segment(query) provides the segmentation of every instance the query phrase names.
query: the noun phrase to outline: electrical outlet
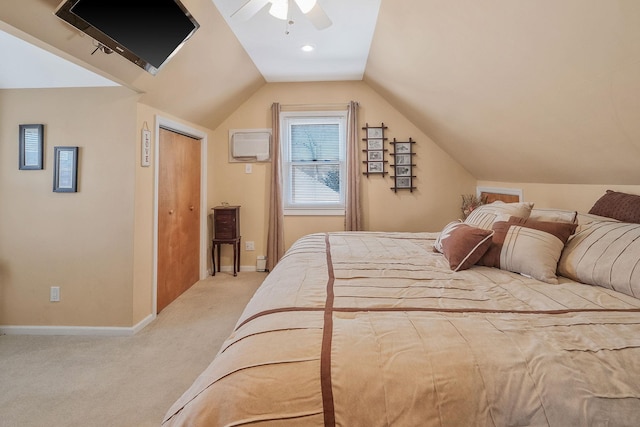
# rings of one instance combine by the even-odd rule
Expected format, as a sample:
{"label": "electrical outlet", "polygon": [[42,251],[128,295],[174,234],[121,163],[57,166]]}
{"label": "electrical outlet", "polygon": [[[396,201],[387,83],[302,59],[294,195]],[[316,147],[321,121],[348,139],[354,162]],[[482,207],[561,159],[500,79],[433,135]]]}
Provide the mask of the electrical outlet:
{"label": "electrical outlet", "polygon": [[60,300],[60,287],[56,286],[52,286],[50,289],[50,302],[59,302]]}
{"label": "electrical outlet", "polygon": [[251,174],[252,172],[252,164],[250,163],[246,164],[245,165],[245,173],[247,174]]}
{"label": "electrical outlet", "polygon": [[246,241],[245,244],[245,250],[248,251],[253,251],[255,250],[255,246],[254,241]]}

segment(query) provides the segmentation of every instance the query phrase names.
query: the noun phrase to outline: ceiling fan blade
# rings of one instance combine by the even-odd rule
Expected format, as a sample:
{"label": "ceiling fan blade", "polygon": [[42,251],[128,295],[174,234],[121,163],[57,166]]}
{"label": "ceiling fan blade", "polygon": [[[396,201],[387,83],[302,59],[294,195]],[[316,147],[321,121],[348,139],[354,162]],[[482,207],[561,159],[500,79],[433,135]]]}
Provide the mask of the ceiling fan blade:
{"label": "ceiling fan blade", "polygon": [[263,8],[270,0],[249,0],[231,15],[231,18],[241,21],[245,21],[251,18]]}
{"label": "ceiling fan blade", "polygon": [[315,5],[306,15],[312,23],[318,30],[322,30],[327,28],[332,25],[332,21],[330,19],[318,3],[315,4]]}

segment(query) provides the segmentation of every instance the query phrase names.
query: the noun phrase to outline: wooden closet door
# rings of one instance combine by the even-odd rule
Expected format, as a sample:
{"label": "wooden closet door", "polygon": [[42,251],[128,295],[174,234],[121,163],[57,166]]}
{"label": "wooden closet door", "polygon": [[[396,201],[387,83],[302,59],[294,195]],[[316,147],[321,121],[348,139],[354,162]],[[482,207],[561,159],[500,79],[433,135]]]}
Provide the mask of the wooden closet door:
{"label": "wooden closet door", "polygon": [[157,309],[158,313],[199,280],[200,236],[200,205],[201,145],[200,140],[160,128],[159,139],[158,225]]}

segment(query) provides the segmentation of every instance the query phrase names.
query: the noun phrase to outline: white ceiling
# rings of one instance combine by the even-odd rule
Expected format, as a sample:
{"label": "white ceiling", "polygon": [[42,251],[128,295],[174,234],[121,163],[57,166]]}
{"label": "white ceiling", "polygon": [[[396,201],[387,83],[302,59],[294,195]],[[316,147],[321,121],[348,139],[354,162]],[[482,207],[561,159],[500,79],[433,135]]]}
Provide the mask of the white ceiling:
{"label": "white ceiling", "polygon": [[[287,28],[287,22],[269,15],[270,2],[246,22],[231,16],[242,7],[248,0],[212,0],[267,82],[325,81],[362,80],[377,19],[381,0],[317,0],[319,4],[333,23],[330,27],[318,31],[297,6],[291,7],[291,18],[295,23]],[[300,47],[311,44],[316,49],[311,52],[303,52]],[[288,28],[290,34],[284,34]]]}
{"label": "white ceiling", "polygon": [[117,86],[118,84],[71,62],[8,33],[0,30],[0,50],[6,60],[0,61],[0,89],[48,88],[61,87],[84,87]]}
{"label": "white ceiling", "polygon": [[[235,20],[230,16],[244,4],[247,0],[212,0],[266,81],[271,82],[326,81],[362,80],[376,23],[381,0],[317,0],[333,24],[324,30],[317,30],[305,15],[296,7],[291,7],[294,24],[289,26],[289,34],[285,34],[287,23],[268,14],[270,2],[248,21]],[[5,58],[12,58],[0,64],[0,89],[19,88],[74,87],[118,86],[118,84],[41,48],[0,30],[0,50]],[[303,45],[312,45],[315,49],[311,53],[300,50]]]}
{"label": "white ceiling", "polygon": [[[485,3],[466,0],[318,0],[338,28],[339,21],[348,22],[346,31],[365,33],[355,20],[373,4],[377,17],[373,36],[362,81],[478,179],[484,181],[581,184],[639,184],[640,175],[640,0],[595,1],[567,0],[544,2],[537,0],[493,0]],[[267,85],[262,73],[269,73],[261,64],[259,69],[226,20],[247,0],[223,0],[229,7],[221,11],[212,0],[181,0],[202,26],[158,75],[154,77],[118,55],[91,54],[93,47],[90,40],[52,14],[60,0],[1,0],[0,29],[128,87],[139,94],[139,102],[209,129],[217,129],[230,115]],[[263,29],[264,44],[276,45],[268,56],[287,73],[300,64],[325,70],[310,57],[299,56],[287,61],[276,56],[285,48],[303,44],[301,27],[305,25],[304,17],[297,17],[290,37],[284,40],[284,26],[264,10],[260,13],[273,25],[280,40],[268,42]],[[17,60],[2,47],[3,59],[0,69]],[[20,73],[45,67],[31,66],[21,59]],[[262,27],[258,16],[247,23],[256,30]],[[341,13],[339,8],[367,3],[360,7]],[[347,61],[358,54],[339,54]],[[343,36],[341,43],[351,43],[350,36]]]}

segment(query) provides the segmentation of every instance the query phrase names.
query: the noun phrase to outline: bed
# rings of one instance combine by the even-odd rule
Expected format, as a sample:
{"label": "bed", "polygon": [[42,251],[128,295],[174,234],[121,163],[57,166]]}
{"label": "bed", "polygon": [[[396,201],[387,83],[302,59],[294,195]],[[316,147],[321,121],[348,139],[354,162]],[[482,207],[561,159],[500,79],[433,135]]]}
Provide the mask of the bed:
{"label": "bed", "polygon": [[[552,210],[536,210],[532,204],[512,203],[483,207],[463,222],[454,221],[438,233],[349,232],[310,234],[295,243],[265,280],[247,306],[232,333],[209,366],[166,414],[163,426],[317,425],[369,426],[637,426],[640,419],[640,299],[640,224],[589,214]],[[570,233],[561,244],[541,234],[553,234],[549,222]],[[449,241],[464,231],[464,244]],[[452,253],[464,246],[463,255]]]}

